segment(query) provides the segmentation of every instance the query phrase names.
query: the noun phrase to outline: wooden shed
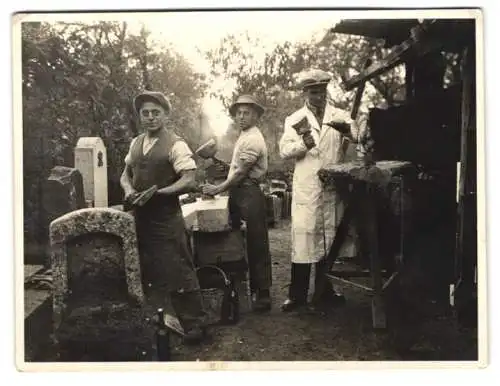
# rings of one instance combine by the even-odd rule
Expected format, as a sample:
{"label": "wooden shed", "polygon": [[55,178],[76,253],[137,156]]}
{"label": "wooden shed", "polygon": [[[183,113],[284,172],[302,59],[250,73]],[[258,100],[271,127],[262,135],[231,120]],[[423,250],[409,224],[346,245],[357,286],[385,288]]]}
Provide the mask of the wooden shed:
{"label": "wooden shed", "polygon": [[[383,109],[372,108],[369,115],[369,126],[374,143],[373,156],[375,161],[389,160],[408,161],[417,168],[418,174],[417,182],[412,186],[411,235],[406,238],[412,254],[417,255],[424,272],[432,278],[434,295],[454,306],[460,321],[473,325],[477,323],[477,170],[476,137],[477,126],[476,111],[476,19],[383,19],[343,20],[329,32],[363,36],[383,40],[390,53],[382,60],[374,62],[354,77],[343,82],[346,90],[352,90],[399,65],[405,66],[406,99],[404,104]],[[456,54],[460,63],[459,76],[452,84],[445,85],[444,77],[447,66],[445,59],[447,54]]]}

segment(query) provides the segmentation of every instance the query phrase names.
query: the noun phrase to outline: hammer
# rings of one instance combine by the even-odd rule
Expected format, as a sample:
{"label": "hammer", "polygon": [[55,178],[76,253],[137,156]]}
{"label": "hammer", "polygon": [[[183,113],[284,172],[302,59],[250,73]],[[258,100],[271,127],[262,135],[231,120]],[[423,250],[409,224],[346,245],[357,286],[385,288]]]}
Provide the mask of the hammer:
{"label": "hammer", "polygon": [[293,129],[294,128],[298,135],[305,139],[305,138],[310,137],[311,137],[311,130],[307,117],[303,117],[300,121],[292,125]]}
{"label": "hammer", "polygon": [[[216,141],[212,138],[206,142],[199,147],[194,153],[204,159],[211,159],[215,161],[215,155],[217,152],[217,146]],[[211,199],[215,198],[207,195],[203,195],[202,200]],[[205,182],[206,184],[206,179]]]}

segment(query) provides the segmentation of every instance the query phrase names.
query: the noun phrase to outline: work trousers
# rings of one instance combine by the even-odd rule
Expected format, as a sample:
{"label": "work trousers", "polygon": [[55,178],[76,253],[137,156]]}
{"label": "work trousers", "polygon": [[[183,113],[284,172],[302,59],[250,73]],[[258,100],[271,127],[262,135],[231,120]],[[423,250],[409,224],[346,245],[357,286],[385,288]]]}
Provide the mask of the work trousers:
{"label": "work trousers", "polygon": [[269,245],[266,205],[264,194],[260,188],[258,182],[250,180],[246,180],[238,186],[231,189],[229,195],[229,208],[232,227],[238,230],[243,219],[246,223],[246,242],[250,281],[250,285],[252,292],[265,290],[269,290],[272,284],[272,266]]}
{"label": "work trousers", "polygon": [[[312,263],[292,263],[291,268],[291,281],[289,289],[289,298],[295,302],[303,304],[307,303],[309,285]],[[315,263],[315,289],[320,288],[320,282],[325,279],[321,278],[326,272],[326,263],[325,259]],[[328,282],[324,291],[322,292],[315,291],[312,298],[312,302],[316,303],[321,301],[334,292],[332,284]]]}

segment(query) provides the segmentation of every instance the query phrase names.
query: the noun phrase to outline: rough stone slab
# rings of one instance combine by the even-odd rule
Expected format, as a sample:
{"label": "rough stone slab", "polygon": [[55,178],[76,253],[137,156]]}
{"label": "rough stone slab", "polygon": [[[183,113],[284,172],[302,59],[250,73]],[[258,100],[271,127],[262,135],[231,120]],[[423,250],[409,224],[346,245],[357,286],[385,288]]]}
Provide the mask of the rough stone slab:
{"label": "rough stone slab", "polygon": [[203,200],[198,200],[194,203],[186,204],[182,206],[183,215],[188,229],[191,229],[204,232],[217,232],[226,231],[231,228],[229,220],[228,196],[217,196],[213,199]]}
{"label": "rough stone slab", "polygon": [[182,211],[186,227],[189,230],[193,229],[197,222],[197,206],[198,208],[197,202],[193,203],[190,203],[182,205]]}
{"label": "rough stone slab", "polygon": [[50,222],[64,214],[85,207],[83,184],[83,179],[81,174],[76,168],[72,168],[61,166],[56,166],[52,169],[44,187],[44,208]]}
{"label": "rough stone slab", "polygon": [[48,265],[49,255],[49,224],[55,219],[65,214],[78,209],[84,208],[85,204],[82,174],[76,169],[63,166],[55,166],[51,171],[49,176],[43,185],[42,201],[43,207],[44,221],[42,225],[44,237],[40,246],[39,260],[33,261],[33,263]]}
{"label": "rough stone slab", "polygon": [[[69,308],[69,301],[76,296],[73,292],[75,283],[84,282],[91,283],[94,278],[98,284],[107,284],[97,280],[107,277],[119,277],[122,273],[125,283],[125,297],[129,296],[135,301],[141,304],[145,301],[141,280],[140,265],[134,219],[130,214],[110,208],[86,208],[69,213],[53,221],[50,226],[50,236],[52,251],[52,266],[54,290],[53,298],[54,328],[58,327]],[[106,296],[108,291],[115,288],[95,288],[95,285],[90,285],[86,288],[97,294],[102,290],[102,295]]]}

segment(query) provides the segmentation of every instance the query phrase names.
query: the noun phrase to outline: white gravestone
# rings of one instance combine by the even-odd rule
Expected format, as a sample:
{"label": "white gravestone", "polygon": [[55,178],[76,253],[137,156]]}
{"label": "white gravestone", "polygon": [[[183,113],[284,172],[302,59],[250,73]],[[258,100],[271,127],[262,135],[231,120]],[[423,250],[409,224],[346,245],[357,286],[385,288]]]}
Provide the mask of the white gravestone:
{"label": "white gravestone", "polygon": [[83,178],[84,196],[88,207],[108,207],[107,159],[105,146],[101,138],[97,137],[83,137],[78,140],[75,150],[75,168],[79,170]]}

